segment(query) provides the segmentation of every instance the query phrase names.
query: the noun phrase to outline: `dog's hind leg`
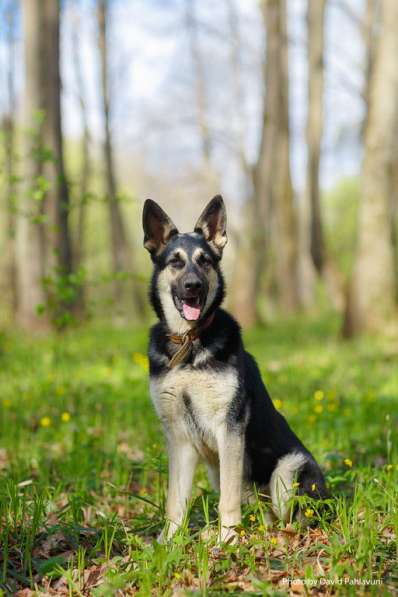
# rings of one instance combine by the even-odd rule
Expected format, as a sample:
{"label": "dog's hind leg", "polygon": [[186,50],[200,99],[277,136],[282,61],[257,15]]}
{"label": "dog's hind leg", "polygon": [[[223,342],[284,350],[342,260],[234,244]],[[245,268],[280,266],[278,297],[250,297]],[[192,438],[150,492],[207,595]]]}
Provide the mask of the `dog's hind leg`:
{"label": "dog's hind leg", "polygon": [[270,491],[272,503],[272,508],[276,516],[285,522],[289,519],[291,509],[289,506],[289,502],[294,493],[294,484],[298,477],[300,472],[307,460],[306,455],[300,452],[292,452],[279,459],[270,479]]}

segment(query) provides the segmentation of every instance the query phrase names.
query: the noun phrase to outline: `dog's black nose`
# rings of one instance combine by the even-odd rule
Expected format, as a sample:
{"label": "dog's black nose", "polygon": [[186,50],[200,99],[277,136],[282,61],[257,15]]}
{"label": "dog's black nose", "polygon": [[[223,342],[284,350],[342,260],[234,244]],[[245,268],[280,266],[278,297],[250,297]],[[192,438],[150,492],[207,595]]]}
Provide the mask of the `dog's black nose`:
{"label": "dog's black nose", "polygon": [[202,282],[198,277],[194,276],[187,276],[185,280],[184,281],[184,289],[191,292],[195,291],[197,292],[201,290],[202,286]]}

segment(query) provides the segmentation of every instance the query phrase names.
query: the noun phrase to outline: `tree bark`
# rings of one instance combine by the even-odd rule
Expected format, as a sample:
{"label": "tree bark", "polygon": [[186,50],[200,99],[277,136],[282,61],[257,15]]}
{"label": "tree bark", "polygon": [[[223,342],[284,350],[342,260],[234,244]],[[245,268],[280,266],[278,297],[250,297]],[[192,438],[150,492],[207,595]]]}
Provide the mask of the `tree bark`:
{"label": "tree bark", "polygon": [[[79,185],[79,193],[76,230],[73,255],[75,271],[78,271],[84,265],[85,257],[85,252],[87,209],[92,173],[92,166],[90,152],[91,137],[89,125],[85,83],[82,70],[81,57],[81,16],[76,12],[80,9],[77,8],[73,21],[72,40],[73,63],[77,86],[78,101],[83,132],[81,146],[81,165]],[[84,285],[80,286],[76,302],[76,308],[80,314],[84,314],[85,308],[85,290]]]}
{"label": "tree bark", "polygon": [[[133,270],[133,260],[119,200],[117,194],[117,189],[111,128],[111,104],[109,84],[108,49],[108,40],[109,0],[97,0],[98,42],[100,59],[102,108],[104,123],[104,140],[103,149],[105,172],[106,193],[109,207],[110,225],[110,235],[112,266],[114,277],[114,294],[115,302],[119,305],[123,303],[123,295],[127,293],[123,292],[124,283],[120,276],[131,274]],[[133,283],[133,300],[136,313],[142,315],[144,311],[144,303],[138,288]]]}
{"label": "tree bark", "polygon": [[15,114],[16,104],[15,81],[16,59],[15,49],[16,49],[15,39],[16,13],[17,7],[15,3],[11,1],[6,8],[6,31],[7,71],[6,75],[7,79],[7,113],[3,119],[4,136],[5,170],[6,190],[5,188],[7,223],[6,221],[7,233],[6,263],[7,271],[7,284],[11,297],[11,316],[15,317],[18,305],[17,279],[15,238],[16,232],[16,189],[15,138],[16,134],[15,127]]}
{"label": "tree bark", "polygon": [[[241,227],[239,237],[237,241],[235,263],[232,282],[232,310],[244,328],[253,327],[258,321],[258,314],[255,288],[257,283],[255,270],[253,266],[255,258],[254,236],[257,224],[255,214],[255,201],[253,183],[253,169],[247,157],[245,146],[244,120],[240,120],[237,132],[236,145],[238,160],[241,172],[245,182],[246,196],[242,208]],[[239,17],[235,0],[225,0],[230,36],[230,61],[232,76],[232,96],[234,103],[234,109],[237,114],[241,113],[245,99],[242,78],[242,66],[240,57],[242,53],[242,39],[239,24]]]}
{"label": "tree bark", "polygon": [[365,49],[365,65],[364,80],[363,97],[365,105],[365,112],[361,128],[361,136],[364,140],[368,117],[369,112],[368,108],[370,99],[370,84],[373,71],[378,38],[378,33],[377,31],[380,25],[380,0],[367,0],[366,5],[365,18],[362,27],[362,36]]}
{"label": "tree bark", "polygon": [[395,127],[394,144],[392,158],[390,164],[390,203],[391,225],[391,239],[393,255],[394,285],[394,296],[396,305],[398,306],[398,110],[397,110]]}
{"label": "tree bark", "polygon": [[394,151],[398,104],[398,71],[396,67],[396,58],[398,54],[398,3],[394,0],[382,0],[382,32],[376,52],[369,93],[369,111],[367,125],[365,131],[365,143],[361,182],[361,202],[359,216],[359,230],[358,249],[352,287],[350,291],[347,306],[344,330],[345,336],[365,331],[382,331],[390,324],[395,313],[394,296],[394,258],[391,237],[391,162]]}
{"label": "tree bark", "polygon": [[42,15],[42,23],[43,29],[40,33],[42,46],[41,67],[42,73],[44,119],[43,124],[43,149],[50,152],[50,157],[43,162],[43,174],[50,184],[49,190],[46,196],[46,211],[49,215],[52,226],[46,226],[47,244],[47,258],[46,268],[48,274],[57,273],[65,277],[72,272],[72,256],[69,229],[69,192],[66,179],[64,166],[61,103],[60,48],[60,0],[42,0],[40,8]]}
{"label": "tree bark", "polygon": [[[69,195],[64,172],[61,118],[61,87],[59,65],[59,28],[60,8],[58,0],[23,0],[25,72],[25,123],[28,130],[25,137],[24,173],[25,191],[18,219],[17,230],[18,294],[18,322],[27,329],[49,328],[50,320],[59,324],[59,318],[71,305],[61,297],[55,296],[60,278],[64,280],[72,270],[68,221],[69,209]],[[46,310],[44,316],[38,317],[38,305]],[[50,296],[53,303],[50,314],[48,310]]]}
{"label": "tree bark", "polygon": [[263,121],[263,132],[259,158],[254,178],[255,186],[255,195],[258,199],[257,221],[263,223],[258,235],[261,248],[256,250],[258,262],[256,267],[258,279],[264,270],[264,258],[267,225],[275,267],[275,277],[279,307],[285,312],[291,312],[299,308],[298,265],[298,234],[290,168],[289,101],[287,30],[286,0],[264,0],[262,7],[266,31],[266,55],[265,74],[266,94]]}
{"label": "tree bark", "polygon": [[308,28],[308,103],[307,126],[307,191],[310,210],[310,251],[314,265],[318,273],[322,274],[325,258],[324,239],[321,212],[319,177],[323,123],[324,63],[323,59],[324,41],[324,28],[325,0],[308,0],[307,24]]}

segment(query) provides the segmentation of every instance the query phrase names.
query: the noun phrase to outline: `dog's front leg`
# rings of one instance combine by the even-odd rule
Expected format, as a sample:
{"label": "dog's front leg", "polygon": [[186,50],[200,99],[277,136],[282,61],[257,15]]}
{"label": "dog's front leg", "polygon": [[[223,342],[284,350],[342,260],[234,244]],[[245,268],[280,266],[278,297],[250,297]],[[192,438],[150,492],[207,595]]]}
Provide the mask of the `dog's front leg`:
{"label": "dog's front leg", "polygon": [[198,455],[193,445],[186,440],[170,435],[168,439],[169,469],[169,478],[168,493],[166,507],[166,514],[167,522],[165,528],[159,537],[159,541],[162,542],[171,538],[183,521],[186,511],[191,492],[193,478],[198,459]]}
{"label": "dog's front leg", "polygon": [[220,465],[220,496],[219,509],[221,525],[220,537],[221,541],[227,541],[236,537],[236,532],[234,527],[240,524],[241,520],[241,505],[244,450],[244,433],[229,429],[225,426],[220,431],[218,435],[218,445]]}

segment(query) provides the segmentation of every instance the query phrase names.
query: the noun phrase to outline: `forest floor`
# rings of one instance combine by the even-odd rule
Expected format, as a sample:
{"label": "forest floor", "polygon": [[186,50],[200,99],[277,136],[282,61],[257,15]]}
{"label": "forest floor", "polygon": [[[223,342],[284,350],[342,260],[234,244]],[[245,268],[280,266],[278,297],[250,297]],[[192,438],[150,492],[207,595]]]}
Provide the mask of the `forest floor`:
{"label": "forest floor", "polygon": [[189,521],[169,545],[159,545],[155,539],[162,527],[167,479],[167,459],[161,429],[149,400],[147,382],[146,331],[87,328],[57,336],[35,339],[4,333],[0,337],[0,595],[35,595],[219,595],[244,593],[251,595],[350,594],[396,595],[398,580],[397,551],[398,516],[398,345],[383,339],[342,343],[338,338],[338,320],[326,316],[317,321],[291,321],[246,333],[247,348],[256,356],[273,400],[324,468],[332,495],[320,512],[313,503],[303,504],[309,526],[297,523],[265,525],[265,501],[244,507],[238,545],[217,545],[217,495],[211,491],[204,470],[198,469]]}

